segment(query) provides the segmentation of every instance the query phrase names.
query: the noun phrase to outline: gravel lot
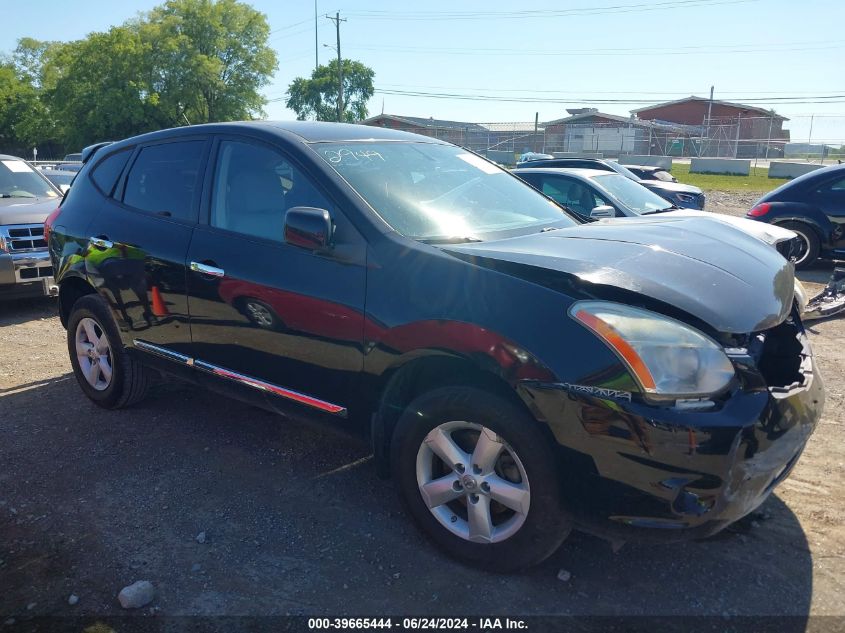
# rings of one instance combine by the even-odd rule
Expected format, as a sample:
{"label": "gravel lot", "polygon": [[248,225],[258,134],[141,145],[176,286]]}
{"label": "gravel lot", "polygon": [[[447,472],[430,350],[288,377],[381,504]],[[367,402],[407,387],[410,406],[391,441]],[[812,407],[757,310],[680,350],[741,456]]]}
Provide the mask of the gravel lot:
{"label": "gravel lot", "polygon": [[[155,601],[133,613],[146,615],[393,614],[797,615],[845,615],[845,509],[842,490],[845,435],[845,320],[832,320],[812,325],[811,337],[828,389],[826,413],[794,473],[754,515],[711,540],[666,546],[627,545],[615,554],[604,541],[576,532],[544,565],[521,575],[499,576],[476,571],[443,557],[425,540],[403,512],[390,483],[376,479],[366,445],[181,384],[159,384],[140,406],[121,412],[104,412],[84,399],[71,374],[63,331],[51,300],[0,304],[0,630],[8,617],[21,622],[38,615],[124,615],[116,597],[121,588],[139,579],[155,584]],[[824,281],[830,268],[801,275],[810,282]],[[748,209],[745,200],[724,200],[722,205]],[[556,579],[561,568],[572,573],[568,582]]]}

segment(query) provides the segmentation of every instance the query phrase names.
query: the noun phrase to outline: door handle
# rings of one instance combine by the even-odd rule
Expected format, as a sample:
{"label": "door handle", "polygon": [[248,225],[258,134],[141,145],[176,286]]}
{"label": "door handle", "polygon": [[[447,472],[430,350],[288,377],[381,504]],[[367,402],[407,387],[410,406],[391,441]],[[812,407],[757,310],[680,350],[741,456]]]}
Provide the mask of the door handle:
{"label": "door handle", "polygon": [[103,237],[89,237],[89,243],[93,246],[103,249],[109,249],[115,246],[113,242]]}
{"label": "door handle", "polygon": [[207,264],[199,262],[192,262],[190,264],[191,271],[214,277],[223,277],[225,273],[223,269]]}

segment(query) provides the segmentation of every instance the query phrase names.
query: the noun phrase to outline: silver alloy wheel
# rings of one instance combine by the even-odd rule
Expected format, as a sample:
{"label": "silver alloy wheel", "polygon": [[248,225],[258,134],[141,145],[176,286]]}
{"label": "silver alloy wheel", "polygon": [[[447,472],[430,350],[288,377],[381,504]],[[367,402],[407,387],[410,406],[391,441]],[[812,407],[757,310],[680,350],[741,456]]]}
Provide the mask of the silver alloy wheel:
{"label": "silver alloy wheel", "polygon": [[251,302],[247,302],[246,307],[249,312],[251,317],[256,324],[263,327],[272,327],[274,319],[272,313],[264,306],[260,304]]}
{"label": "silver alloy wheel", "polygon": [[511,537],[521,528],[527,518],[530,502],[530,486],[524,466],[512,448],[493,431],[478,424],[462,421],[450,421],[436,427],[426,436],[418,451],[416,465],[417,482],[423,501],[438,521],[452,533],[468,541],[479,543],[496,543]]}
{"label": "silver alloy wheel", "polygon": [[87,382],[96,390],[101,391],[107,389],[111,382],[113,373],[112,352],[106,335],[102,328],[94,319],[86,317],[80,320],[76,328],[75,339],[76,351],[80,369]]}
{"label": "silver alloy wheel", "polygon": [[793,228],[789,229],[796,233],[799,244],[797,248],[797,252],[793,253],[795,266],[804,262],[807,258],[810,251],[810,241],[808,236],[800,230]]}

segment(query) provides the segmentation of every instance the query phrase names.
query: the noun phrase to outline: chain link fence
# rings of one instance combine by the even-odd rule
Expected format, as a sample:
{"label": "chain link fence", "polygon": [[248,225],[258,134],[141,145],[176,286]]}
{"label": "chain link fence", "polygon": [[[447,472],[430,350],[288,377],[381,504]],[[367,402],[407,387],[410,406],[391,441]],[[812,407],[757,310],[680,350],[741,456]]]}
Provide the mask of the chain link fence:
{"label": "chain link fence", "polygon": [[[516,122],[494,122],[480,123],[431,120],[430,124],[416,121],[412,124],[390,126],[454,143],[502,163],[513,163],[520,154],[531,152],[569,156],[589,156],[615,158],[626,155],[653,155],[679,157],[707,157],[771,159],[792,158],[815,161],[845,159],[845,116],[826,116],[821,130],[822,136],[813,137],[812,130],[816,115],[790,119],[802,132],[802,138],[791,138],[791,129],[782,129],[782,121],[775,116],[757,117],[713,118],[694,126],[661,121],[626,119],[610,122]],[[809,119],[809,135],[803,135]]]}

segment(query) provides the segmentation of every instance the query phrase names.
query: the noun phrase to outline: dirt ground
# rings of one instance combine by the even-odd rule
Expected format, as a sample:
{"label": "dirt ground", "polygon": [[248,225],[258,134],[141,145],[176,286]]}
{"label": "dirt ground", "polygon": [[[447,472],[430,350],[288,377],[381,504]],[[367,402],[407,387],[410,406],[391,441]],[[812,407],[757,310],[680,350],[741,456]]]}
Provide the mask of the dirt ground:
{"label": "dirt ground", "polygon": [[[548,562],[528,572],[510,577],[480,572],[447,559],[423,538],[400,507],[391,484],[377,479],[365,445],[181,384],[159,384],[141,405],[121,412],[102,411],[84,399],[70,372],[64,333],[51,300],[0,304],[0,630],[42,615],[121,616],[116,593],[135,580],[150,580],[156,588],[155,600],[136,615],[261,615],[284,614],[381,615],[389,614],[786,615],[797,616],[799,631],[808,616],[845,615],[845,507],[842,493],[845,429],[845,318],[811,324],[810,336],[827,388],[826,413],[794,472],[755,514],[711,540],[662,546],[627,545],[615,553],[604,541],[576,532]],[[830,267],[800,275],[809,282],[824,282]],[[566,582],[556,578],[562,568],[572,575]],[[725,201],[739,209],[745,201]]]}

